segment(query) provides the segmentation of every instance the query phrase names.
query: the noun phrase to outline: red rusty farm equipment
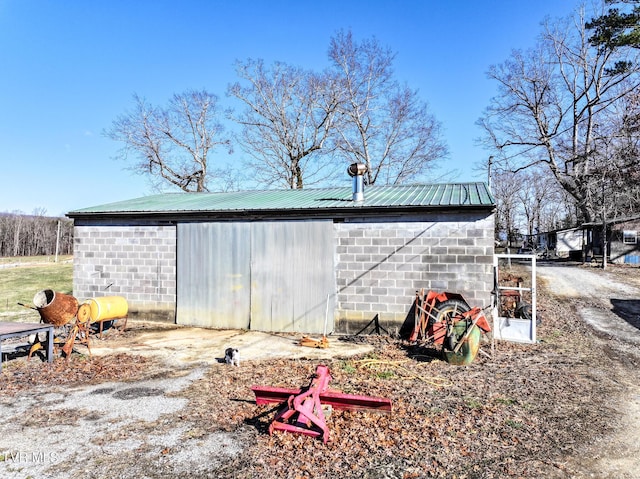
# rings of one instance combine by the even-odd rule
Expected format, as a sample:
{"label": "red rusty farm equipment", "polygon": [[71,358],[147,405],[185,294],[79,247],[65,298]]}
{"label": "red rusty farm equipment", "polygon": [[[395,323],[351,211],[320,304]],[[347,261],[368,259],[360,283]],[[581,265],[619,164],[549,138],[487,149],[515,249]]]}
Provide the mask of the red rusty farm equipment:
{"label": "red rusty farm equipment", "polygon": [[442,347],[444,358],[448,363],[456,365],[468,365],[474,360],[479,350],[481,335],[490,332],[491,329],[482,309],[478,307],[470,307],[462,295],[456,293],[429,291],[420,290],[416,292],[415,307],[415,321],[414,328],[409,339],[412,343],[418,341],[431,342]]}
{"label": "red rusty farm equipment", "polygon": [[251,387],[256,396],[256,405],[279,404],[278,410],[269,427],[270,434],[277,430],[321,438],[325,444],[329,441],[329,428],[326,422],[324,409],[329,408],[357,411],[364,410],[386,413],[392,412],[392,401],[388,399],[379,397],[347,394],[329,388],[329,383],[332,379],[329,369],[326,365],[318,365],[310,383],[307,387],[293,389],[276,387],[255,385]]}

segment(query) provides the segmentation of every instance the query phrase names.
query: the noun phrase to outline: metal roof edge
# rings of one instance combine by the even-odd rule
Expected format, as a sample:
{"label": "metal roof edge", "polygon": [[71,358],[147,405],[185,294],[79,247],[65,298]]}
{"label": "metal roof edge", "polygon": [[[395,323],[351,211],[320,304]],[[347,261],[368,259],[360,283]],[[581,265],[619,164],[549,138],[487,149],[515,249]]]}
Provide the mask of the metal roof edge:
{"label": "metal roof edge", "polygon": [[491,213],[496,209],[495,205],[459,205],[453,206],[445,205],[427,206],[360,207],[351,209],[339,208],[328,209],[290,210],[277,209],[266,210],[201,211],[203,210],[181,211],[134,212],[113,212],[68,214],[70,218],[81,220],[95,219],[128,220],[154,219],[165,222],[175,222],[185,220],[219,220],[230,221],[234,220],[295,219],[343,219],[355,217],[378,217],[386,215],[437,213],[445,211],[453,213],[480,211]]}
{"label": "metal roof edge", "polygon": [[[299,190],[251,190],[234,192],[200,193],[169,193],[142,197],[71,211],[64,215],[70,218],[91,217],[154,216],[170,214],[183,216],[187,215],[210,214],[229,216],[243,216],[249,214],[260,216],[270,216],[274,214],[289,216],[318,212],[322,214],[360,214],[366,209],[379,212],[397,209],[401,211],[450,208],[473,208],[490,209],[495,208],[495,200],[486,183],[479,182],[390,186],[369,186],[373,204],[354,204],[351,199],[342,198],[345,191],[350,191],[350,187],[341,187]],[[393,204],[394,193],[422,187],[429,188],[439,188],[451,185],[461,187],[465,190],[470,186],[475,188],[475,202],[471,203],[468,197],[461,204],[442,202],[436,204]],[[283,201],[294,201],[300,195],[307,195],[305,199],[317,200],[319,194],[326,193],[335,195],[334,202],[344,202],[344,205],[313,206],[308,208],[297,206],[282,206]],[[275,195],[291,195],[293,191],[294,197],[286,196],[270,203],[280,203],[270,208],[268,204],[255,206],[256,197]],[[386,190],[391,190],[389,204],[380,204],[380,194],[384,198]],[[238,200],[238,195],[248,195],[248,204],[242,204],[242,199]],[[198,203],[198,198],[202,199],[202,208]],[[195,204],[191,197],[196,199]]]}

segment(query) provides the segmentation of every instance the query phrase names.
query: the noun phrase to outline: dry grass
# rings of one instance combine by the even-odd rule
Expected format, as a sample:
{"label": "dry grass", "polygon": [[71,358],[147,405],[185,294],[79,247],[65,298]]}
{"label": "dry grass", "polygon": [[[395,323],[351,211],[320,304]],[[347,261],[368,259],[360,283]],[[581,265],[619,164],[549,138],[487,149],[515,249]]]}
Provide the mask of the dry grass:
{"label": "dry grass", "polygon": [[0,321],[29,321],[40,322],[40,317],[37,312],[19,305],[18,303],[30,305],[36,293],[44,289],[51,289],[71,295],[72,287],[73,265],[69,257],[61,257],[57,263],[53,262],[53,257],[37,257],[33,258],[2,258],[0,280]]}

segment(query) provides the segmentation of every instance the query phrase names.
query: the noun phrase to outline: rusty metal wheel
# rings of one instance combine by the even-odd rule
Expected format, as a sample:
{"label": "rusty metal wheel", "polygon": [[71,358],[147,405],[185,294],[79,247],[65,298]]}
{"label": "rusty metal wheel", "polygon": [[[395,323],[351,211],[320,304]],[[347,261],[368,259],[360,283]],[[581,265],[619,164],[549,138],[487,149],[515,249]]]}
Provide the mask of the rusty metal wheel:
{"label": "rusty metal wheel", "polygon": [[444,339],[444,346],[453,349],[456,345],[452,343],[453,337],[449,333],[455,322],[454,318],[462,313],[469,311],[470,309],[469,305],[464,301],[460,299],[450,299],[436,304],[435,307],[436,314],[434,318],[434,322],[442,322],[446,324],[447,334]]}
{"label": "rusty metal wheel", "polygon": [[450,299],[436,304],[435,308],[437,312],[435,319],[436,322],[445,321],[452,323],[452,319],[456,316],[462,313],[470,311],[471,308],[469,306],[465,301],[457,299]]}

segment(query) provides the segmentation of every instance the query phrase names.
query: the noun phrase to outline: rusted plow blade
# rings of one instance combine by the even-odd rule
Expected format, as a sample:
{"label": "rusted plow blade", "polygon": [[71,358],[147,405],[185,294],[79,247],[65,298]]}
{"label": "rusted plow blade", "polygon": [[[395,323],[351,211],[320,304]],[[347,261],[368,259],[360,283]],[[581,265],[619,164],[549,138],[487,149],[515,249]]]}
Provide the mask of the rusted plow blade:
{"label": "rusted plow blade", "polygon": [[[320,393],[320,400],[323,405],[329,405],[336,409],[347,410],[370,410],[382,412],[391,412],[392,408],[392,403],[389,399],[360,395],[349,395],[336,390],[328,390]],[[288,400],[291,396],[295,396],[302,393],[304,389],[281,388],[275,387],[252,386],[252,389],[256,395],[256,403],[259,405],[282,403]]]}
{"label": "rusted plow blade", "polygon": [[282,405],[269,427],[269,433],[278,430],[302,434],[317,437],[322,437],[324,444],[329,441],[329,432],[323,410],[323,406],[344,410],[369,410],[381,412],[392,412],[392,400],[377,397],[345,394],[339,391],[328,389],[328,385],[331,380],[331,376],[327,366],[319,365],[316,370],[316,374],[307,388],[294,389],[264,386],[252,386],[251,388],[256,397],[256,404],[261,405],[277,403]]}

